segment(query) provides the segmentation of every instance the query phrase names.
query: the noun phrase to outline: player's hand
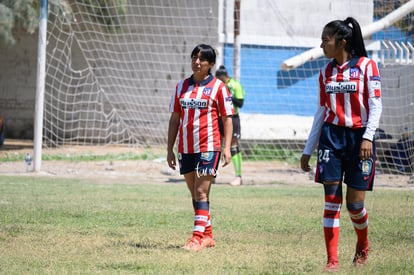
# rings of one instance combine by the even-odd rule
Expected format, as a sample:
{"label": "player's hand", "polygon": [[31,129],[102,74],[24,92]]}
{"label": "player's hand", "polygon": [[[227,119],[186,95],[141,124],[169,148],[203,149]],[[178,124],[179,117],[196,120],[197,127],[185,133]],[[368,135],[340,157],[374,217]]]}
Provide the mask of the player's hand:
{"label": "player's hand", "polygon": [[361,160],[368,160],[372,155],[372,148],[373,150],[372,142],[368,140],[364,139],[361,144],[360,152],[360,156]]}
{"label": "player's hand", "polygon": [[227,166],[231,161],[231,153],[229,148],[228,150],[224,150],[222,156],[223,154],[223,167]]}
{"label": "player's hand", "polygon": [[175,154],[172,152],[168,152],[167,155],[167,162],[169,167],[174,170],[176,169],[176,163]]}
{"label": "player's hand", "polygon": [[304,154],[303,154],[301,158],[301,169],[306,172],[310,171],[311,169],[309,163],[310,157],[312,156]]}

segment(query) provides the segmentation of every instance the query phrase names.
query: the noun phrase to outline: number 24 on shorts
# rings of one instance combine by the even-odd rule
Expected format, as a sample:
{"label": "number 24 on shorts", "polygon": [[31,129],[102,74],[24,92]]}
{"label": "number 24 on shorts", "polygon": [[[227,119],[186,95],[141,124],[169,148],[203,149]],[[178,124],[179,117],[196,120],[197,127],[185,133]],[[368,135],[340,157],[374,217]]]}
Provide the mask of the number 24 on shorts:
{"label": "number 24 on shorts", "polygon": [[322,162],[322,161],[326,163],[329,162],[330,158],[329,157],[329,150],[319,150],[318,153],[318,161],[321,162]]}

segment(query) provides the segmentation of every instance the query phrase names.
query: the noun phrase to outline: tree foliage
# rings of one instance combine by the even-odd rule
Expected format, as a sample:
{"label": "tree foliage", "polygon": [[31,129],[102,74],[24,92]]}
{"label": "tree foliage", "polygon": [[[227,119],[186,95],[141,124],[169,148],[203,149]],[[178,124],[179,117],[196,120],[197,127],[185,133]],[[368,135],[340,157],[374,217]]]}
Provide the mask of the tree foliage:
{"label": "tree foliage", "polygon": [[[400,0],[392,1],[386,0],[388,1],[382,0],[374,0],[374,18],[376,19],[380,19],[384,17],[398,8],[409,1],[410,0]],[[414,24],[413,20],[412,13],[410,13],[402,18],[402,19],[396,22],[395,26],[399,28],[403,31],[408,35],[412,35],[414,32]]]}
{"label": "tree foliage", "polygon": [[13,33],[16,29],[21,29],[29,33],[34,33],[38,25],[38,21],[39,7],[38,1],[32,0],[0,0],[0,39],[9,44],[15,44],[15,39]]}
{"label": "tree foliage", "polygon": [[120,21],[125,13],[125,5],[128,0],[76,0],[80,3],[86,8],[86,10],[90,13],[94,15],[94,19],[98,22],[107,27],[108,30],[110,31],[118,28],[121,22]]}
{"label": "tree foliage", "polygon": [[[29,34],[33,34],[38,29],[40,12],[40,0],[0,0],[0,41],[9,45],[15,44],[16,40],[16,34],[19,31],[23,31]],[[97,21],[105,25],[110,29],[119,25],[119,19],[124,14],[124,10],[127,0],[48,0],[48,8],[55,11],[54,13],[67,17],[69,19],[73,16],[73,12],[71,8],[71,4],[78,3],[92,14]]]}

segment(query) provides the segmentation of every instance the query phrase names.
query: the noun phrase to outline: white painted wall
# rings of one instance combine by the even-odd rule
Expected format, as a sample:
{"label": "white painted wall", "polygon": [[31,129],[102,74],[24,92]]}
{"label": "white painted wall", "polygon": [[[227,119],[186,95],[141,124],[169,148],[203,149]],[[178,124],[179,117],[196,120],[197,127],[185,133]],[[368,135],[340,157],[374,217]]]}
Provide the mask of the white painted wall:
{"label": "white painted wall", "polygon": [[6,137],[19,138],[33,138],[33,119],[34,115],[36,83],[37,51],[37,34],[31,35],[18,35],[17,42],[14,46],[8,46],[0,43],[0,111],[4,116],[6,128]]}
{"label": "white painted wall", "polygon": [[[258,44],[284,46],[295,46],[312,47],[320,44],[320,35],[324,25],[330,21],[338,19],[343,20],[350,16],[356,18],[362,26],[372,23],[373,5],[373,0],[315,0],[311,1],[297,0],[282,1],[270,0],[241,0],[241,19],[242,17],[240,40],[241,44]],[[233,43],[233,0],[224,0],[223,6],[227,7],[225,14],[226,21],[221,24],[223,28],[220,32],[222,42]]]}

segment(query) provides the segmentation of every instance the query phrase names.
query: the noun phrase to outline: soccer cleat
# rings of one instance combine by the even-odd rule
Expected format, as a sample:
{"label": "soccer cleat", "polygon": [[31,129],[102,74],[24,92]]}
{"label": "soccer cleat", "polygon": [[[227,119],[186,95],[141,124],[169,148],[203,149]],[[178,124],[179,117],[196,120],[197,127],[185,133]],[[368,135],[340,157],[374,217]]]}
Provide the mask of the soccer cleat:
{"label": "soccer cleat", "polygon": [[362,267],[363,266],[367,263],[368,253],[368,248],[366,248],[361,250],[357,248],[356,251],[353,261],[354,266],[358,267]]}
{"label": "soccer cleat", "polygon": [[323,270],[325,272],[337,272],[339,269],[339,263],[337,262],[328,262],[326,266]]}
{"label": "soccer cleat", "polygon": [[211,248],[209,247],[214,247],[215,245],[215,241],[212,236],[204,236],[202,240],[202,244],[201,242],[202,247]]}
{"label": "soccer cleat", "polygon": [[242,184],[242,180],[240,176],[237,176],[235,179],[230,182],[230,185],[233,186],[240,186]]}
{"label": "soccer cleat", "polygon": [[201,250],[203,248],[202,244],[196,237],[192,237],[182,248],[189,251],[193,251],[195,252]]}

